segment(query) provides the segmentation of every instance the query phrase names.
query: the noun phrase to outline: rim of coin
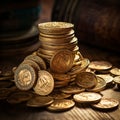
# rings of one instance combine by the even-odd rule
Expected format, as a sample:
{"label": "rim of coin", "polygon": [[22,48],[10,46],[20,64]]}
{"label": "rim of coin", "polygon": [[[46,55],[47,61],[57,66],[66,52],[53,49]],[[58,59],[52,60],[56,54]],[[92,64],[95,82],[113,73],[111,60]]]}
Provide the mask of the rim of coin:
{"label": "rim of coin", "polygon": [[90,88],[94,88],[92,87],[96,86],[97,82],[97,78],[95,74],[88,72],[83,72],[79,73],[76,77],[76,80],[75,81],[77,85],[86,89]]}
{"label": "rim of coin", "polygon": [[37,79],[37,73],[36,69],[28,64],[22,64],[18,67],[17,68],[15,72],[14,79],[14,80],[17,87],[21,90],[27,90],[31,89],[34,85]]}
{"label": "rim of coin", "polygon": [[97,83],[95,87],[90,89],[85,89],[88,91],[95,92],[99,92],[105,89],[106,85],[107,85],[106,81],[102,78],[97,76]]}
{"label": "rim of coin", "polygon": [[117,76],[113,78],[113,80],[116,84],[120,84],[120,76]]}
{"label": "rim of coin", "polygon": [[75,85],[70,85],[60,89],[61,92],[69,94],[76,94],[82,92],[86,91],[85,90],[85,89],[74,84]]}
{"label": "rim of coin", "polygon": [[34,97],[27,101],[26,105],[29,107],[44,107],[49,105],[53,103],[53,101],[54,101],[52,97],[48,96],[34,96]]}
{"label": "rim of coin", "polygon": [[106,82],[107,84],[112,82],[113,81],[113,77],[109,74],[97,74],[96,76],[103,78]]}
{"label": "rim of coin", "polygon": [[51,111],[57,111],[55,112],[60,111],[64,111],[69,109],[73,107],[74,107],[75,103],[73,100],[63,99],[58,99],[60,100],[55,100],[51,105],[46,108]]}
{"label": "rim of coin", "polygon": [[119,101],[115,99],[111,98],[102,98],[100,102],[96,104],[92,104],[92,107],[99,109],[105,110],[112,109],[118,107],[119,103]]}
{"label": "rim of coin", "polygon": [[46,65],[44,61],[40,56],[35,55],[31,54],[33,55],[27,55],[29,56],[25,57],[25,60],[32,60],[37,63],[40,67],[40,68],[45,70],[46,69]]}
{"label": "rim of coin", "polygon": [[111,74],[116,75],[120,75],[120,69],[116,67],[117,68],[112,68],[110,71]]}
{"label": "rim of coin", "polygon": [[42,23],[38,24],[38,27],[39,31],[46,34],[46,33],[49,34],[61,34],[68,33],[72,28],[73,30],[74,25],[72,23],[64,22],[44,22],[46,23]]}
{"label": "rim of coin", "polygon": [[22,91],[18,91],[20,92],[16,92],[12,94],[7,98],[7,102],[11,104],[15,104],[27,101],[33,97],[33,94],[27,91],[28,92]]}
{"label": "rim of coin", "polygon": [[88,67],[91,69],[100,70],[107,70],[111,68],[112,68],[112,64],[110,62],[106,61],[91,61]]}
{"label": "rim of coin", "polygon": [[53,72],[60,73],[66,73],[67,72],[72,68],[74,60],[74,56],[73,52],[67,49],[62,49],[64,50],[59,50],[59,51],[55,53],[55,56],[54,54],[50,61],[50,68]]}
{"label": "rim of coin", "polygon": [[72,29],[67,33],[63,34],[58,35],[60,34],[56,35],[50,34],[41,33],[41,31],[39,35],[44,37],[53,38],[63,38],[68,37],[73,35],[75,31]]}
{"label": "rim of coin", "polygon": [[102,97],[101,94],[93,92],[81,92],[83,93],[75,94],[74,93],[73,98],[75,102],[82,103],[95,103],[100,101]]}
{"label": "rim of coin", "polygon": [[38,70],[38,78],[36,83],[34,87],[33,86],[33,90],[34,90],[36,94],[41,95],[47,95],[51,93],[53,91],[54,87],[54,81],[53,77],[49,72],[44,70],[40,70],[39,72]]}

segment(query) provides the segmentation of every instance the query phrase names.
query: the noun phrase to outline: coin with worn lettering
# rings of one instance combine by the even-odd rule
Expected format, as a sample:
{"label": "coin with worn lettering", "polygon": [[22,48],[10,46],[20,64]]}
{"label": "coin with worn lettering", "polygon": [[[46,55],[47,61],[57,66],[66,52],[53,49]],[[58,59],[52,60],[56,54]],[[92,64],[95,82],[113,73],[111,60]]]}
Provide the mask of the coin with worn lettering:
{"label": "coin with worn lettering", "polygon": [[85,91],[85,89],[76,85],[75,83],[74,85],[70,85],[60,89],[63,93],[72,94],[80,93],[81,92]]}
{"label": "coin with worn lettering", "polygon": [[83,93],[75,94],[73,97],[74,101],[78,103],[95,103],[100,101],[102,97],[99,93],[91,92],[81,92]]}
{"label": "coin with worn lettering", "polygon": [[107,110],[115,108],[117,108],[119,104],[119,101],[115,99],[111,98],[102,98],[100,102],[96,104],[92,104],[92,107],[103,110]]}
{"label": "coin with worn lettering", "polygon": [[53,101],[54,101],[52,97],[48,96],[35,96],[29,100],[28,101],[26,105],[29,107],[44,107],[49,105],[53,103]]}
{"label": "coin with worn lettering", "polygon": [[40,68],[45,70],[46,69],[46,65],[44,60],[39,56],[35,55],[27,55],[29,56],[25,57],[25,60],[32,60],[36,62],[40,67]]}
{"label": "coin with worn lettering", "polygon": [[50,68],[53,72],[60,73],[66,73],[67,72],[72,68],[74,60],[74,55],[72,51],[65,49],[63,50],[61,50],[56,53],[52,58],[50,62]]}
{"label": "coin with worn lettering", "polygon": [[87,91],[98,92],[99,92],[105,89],[106,85],[106,81],[102,78],[97,76],[97,83],[95,87],[90,89],[86,89]]}
{"label": "coin with worn lettering", "polygon": [[76,80],[75,81],[77,85],[86,89],[90,88],[94,88],[92,87],[96,86],[97,82],[97,78],[95,74],[88,72],[83,72],[79,73],[76,77]]}
{"label": "coin with worn lettering", "polygon": [[12,94],[7,98],[7,102],[11,104],[16,104],[27,101],[33,97],[33,94],[29,92],[21,91],[17,92],[16,92]]}
{"label": "coin with worn lettering", "polygon": [[28,64],[21,64],[16,70],[15,72],[14,79],[16,86],[21,90],[28,90],[32,88],[35,83],[37,79],[37,70],[33,67]]}
{"label": "coin with worn lettering", "polygon": [[36,83],[34,87],[33,88],[36,94],[40,95],[44,95],[42,96],[50,94],[53,90],[54,88],[54,80],[52,76],[49,72],[44,70],[40,70],[39,72],[38,70],[38,78]]}
{"label": "coin with worn lettering", "polygon": [[114,68],[110,70],[110,73],[114,75],[120,75],[120,69],[118,68]]}
{"label": "coin with worn lettering", "polygon": [[91,69],[100,70],[106,70],[111,68],[112,66],[112,64],[110,62],[106,61],[94,61],[90,62],[90,63],[88,67]]}
{"label": "coin with worn lettering", "polygon": [[120,84],[120,76],[116,76],[116,78],[115,76],[113,80],[116,84]]}
{"label": "coin with worn lettering", "polygon": [[68,33],[72,28],[73,30],[74,25],[72,23],[62,22],[44,22],[46,23],[42,23],[38,24],[38,28],[41,33],[48,34],[63,34]]}
{"label": "coin with worn lettering", "polygon": [[55,100],[51,105],[47,107],[48,110],[53,111],[64,111],[69,109],[73,107],[74,107],[75,103],[73,100],[63,99],[58,99],[60,100]]}

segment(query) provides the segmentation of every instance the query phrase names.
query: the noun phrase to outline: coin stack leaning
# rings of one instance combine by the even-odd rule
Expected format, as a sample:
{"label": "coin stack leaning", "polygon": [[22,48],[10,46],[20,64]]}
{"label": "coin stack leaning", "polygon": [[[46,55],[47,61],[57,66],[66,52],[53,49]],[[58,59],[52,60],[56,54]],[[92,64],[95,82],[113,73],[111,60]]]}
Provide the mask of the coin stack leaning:
{"label": "coin stack leaning", "polygon": [[[75,36],[74,25],[70,23],[62,22],[45,22],[47,23],[42,23],[38,24],[38,28],[40,32],[39,34],[40,46],[37,52],[37,55],[41,57],[45,60],[48,65],[50,69],[50,72],[53,76],[55,80],[55,87],[61,87],[67,85],[69,81],[74,80],[76,76],[76,74],[82,70],[82,69],[87,67],[89,63],[89,60],[84,58],[83,57],[79,51],[78,43],[78,39]],[[77,66],[77,68],[75,68],[73,67]],[[73,71],[72,69],[73,68]],[[76,70],[77,69],[77,72]]]}

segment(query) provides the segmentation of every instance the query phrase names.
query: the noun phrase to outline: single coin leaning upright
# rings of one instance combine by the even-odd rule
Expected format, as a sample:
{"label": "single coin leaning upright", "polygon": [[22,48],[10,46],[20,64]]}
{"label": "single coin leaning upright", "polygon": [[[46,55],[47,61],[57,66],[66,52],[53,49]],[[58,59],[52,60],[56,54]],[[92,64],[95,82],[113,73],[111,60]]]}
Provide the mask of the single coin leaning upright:
{"label": "single coin leaning upright", "polygon": [[54,87],[54,80],[51,74],[48,72],[44,70],[40,70],[39,72],[38,70],[38,77],[37,82],[35,86],[33,88],[36,94],[41,95],[47,95],[51,93],[53,91]]}
{"label": "single coin leaning upright", "polygon": [[97,82],[97,78],[95,74],[88,72],[83,72],[79,73],[76,77],[76,80],[75,81],[77,85],[86,89],[89,88],[94,88],[92,87],[96,86]]}
{"label": "single coin leaning upright", "polygon": [[74,55],[72,51],[65,49],[58,51],[52,58],[50,62],[50,68],[53,72],[60,73],[66,73],[67,72],[72,68],[74,60],[75,55]]}

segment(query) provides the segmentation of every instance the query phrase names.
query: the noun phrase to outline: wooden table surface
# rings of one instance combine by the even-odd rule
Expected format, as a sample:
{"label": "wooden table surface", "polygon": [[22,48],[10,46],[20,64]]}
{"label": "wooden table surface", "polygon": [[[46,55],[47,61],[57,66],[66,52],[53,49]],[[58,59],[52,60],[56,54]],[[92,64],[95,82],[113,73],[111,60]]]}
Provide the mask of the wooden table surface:
{"label": "wooden table surface", "polygon": [[[76,106],[73,108],[67,111],[63,112],[56,112],[58,113],[48,111],[44,108],[29,108],[27,107],[23,104],[11,105],[5,102],[6,101],[1,101],[0,104],[0,120],[120,120],[120,105],[117,109],[110,111],[99,111],[95,109],[93,109],[88,105],[84,105]],[[115,66],[120,67],[120,58],[119,53],[116,53],[102,49],[96,48],[89,46],[85,46],[87,45],[80,44],[79,47],[80,47],[80,51],[84,57],[88,58],[90,61],[95,60],[105,60],[109,61]],[[120,101],[120,90],[116,89],[116,87],[111,88],[105,89],[104,91],[100,92],[107,97],[114,98]]]}

